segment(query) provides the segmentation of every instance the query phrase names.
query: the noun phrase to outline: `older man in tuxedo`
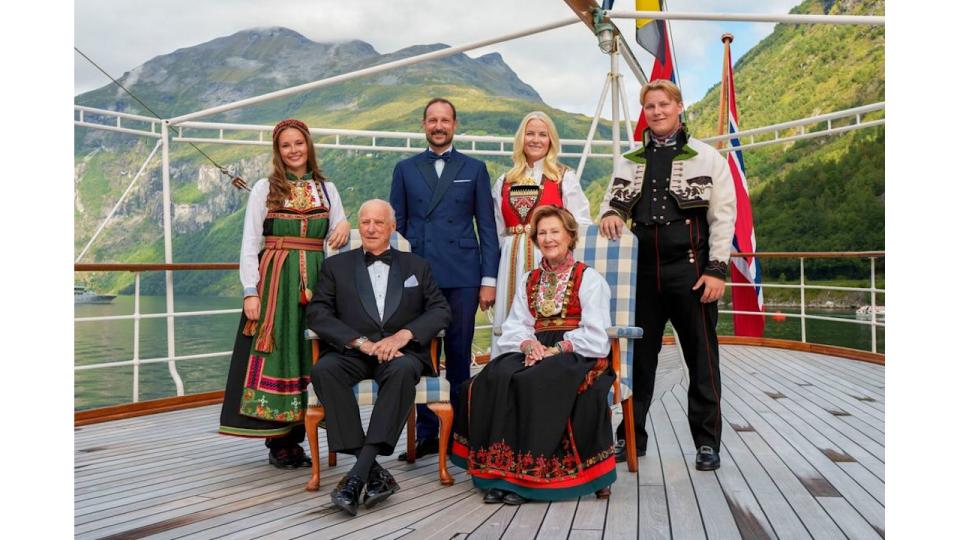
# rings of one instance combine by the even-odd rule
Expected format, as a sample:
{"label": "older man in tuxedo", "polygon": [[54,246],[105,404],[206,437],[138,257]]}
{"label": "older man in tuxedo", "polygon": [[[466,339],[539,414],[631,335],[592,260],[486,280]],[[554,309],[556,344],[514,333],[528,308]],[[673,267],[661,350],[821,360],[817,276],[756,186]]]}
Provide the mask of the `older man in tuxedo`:
{"label": "older man in tuxedo", "polygon": [[[416,255],[390,249],[389,239],[396,226],[394,212],[386,201],[376,199],[364,203],[359,210],[359,227],[363,247],[328,258],[324,264],[306,313],[309,327],[320,337],[323,351],[312,372],[312,385],[325,408],[328,443],[332,451],[356,455],[356,464],[340,481],[331,494],[334,505],[355,516],[365,487],[364,504],[368,509],[400,489],[392,476],[376,462],[376,456],[392,453],[415,398],[415,387],[423,373],[435,375],[429,354],[429,341],[450,322],[450,310],[425,260]],[[357,402],[352,389],[357,382],[373,378],[379,385],[377,400],[365,435],[361,424]]]}

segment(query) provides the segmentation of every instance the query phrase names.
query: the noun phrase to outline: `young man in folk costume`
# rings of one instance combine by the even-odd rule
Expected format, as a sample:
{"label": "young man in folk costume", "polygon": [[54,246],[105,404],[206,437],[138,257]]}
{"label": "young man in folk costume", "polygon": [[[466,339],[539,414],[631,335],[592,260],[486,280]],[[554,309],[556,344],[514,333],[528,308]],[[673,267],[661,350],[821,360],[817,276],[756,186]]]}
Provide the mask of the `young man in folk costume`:
{"label": "young man in folk costume", "polygon": [[[396,212],[397,229],[410,243],[412,251],[429,262],[435,278],[451,309],[452,319],[445,332],[444,347],[446,377],[453,389],[468,378],[477,307],[485,310],[494,303],[499,253],[489,175],[485,163],[459,153],[452,145],[457,123],[456,111],[451,101],[435,97],[424,107],[422,124],[429,147],[426,151],[397,163],[393,172],[390,201]],[[438,423],[435,415],[423,404],[417,407],[417,434],[416,457],[438,452]],[[405,451],[398,459],[408,459]]]}
{"label": "young man in folk costume", "polygon": [[[723,296],[736,216],[736,202],[733,182],[725,159],[712,147],[689,135],[680,120],[683,107],[679,88],[668,80],[655,80],[641,90],[641,102],[648,125],[640,148],[622,155],[616,162],[611,182],[600,209],[602,235],[617,239],[630,219],[630,230],[638,239],[636,325],[645,329],[644,339],[635,344],[633,377],[636,447],[639,455],[645,455],[647,442],[646,419],[653,395],[657,364],[666,320],[672,321],[689,371],[688,418],[693,440],[697,449],[696,468],[701,471],[718,469],[721,429],[719,356],[716,329],[718,314],[717,301]],[[618,461],[625,459],[623,443],[618,442]],[[618,429],[618,438],[625,438],[623,424]]]}

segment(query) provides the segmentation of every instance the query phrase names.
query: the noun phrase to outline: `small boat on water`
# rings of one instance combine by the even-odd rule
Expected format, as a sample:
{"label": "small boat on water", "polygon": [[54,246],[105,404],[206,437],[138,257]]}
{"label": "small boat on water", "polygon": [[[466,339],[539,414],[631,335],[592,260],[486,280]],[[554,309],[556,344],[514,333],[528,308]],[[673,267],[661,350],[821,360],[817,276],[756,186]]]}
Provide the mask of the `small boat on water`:
{"label": "small boat on water", "polygon": [[94,292],[81,285],[75,285],[74,289],[75,299],[75,304],[108,304],[112,302],[117,295],[99,294]]}
{"label": "small boat on water", "polygon": [[856,311],[856,318],[861,319],[871,319],[875,313],[877,319],[885,319],[885,306],[878,306],[872,307],[868,305],[862,305]]}

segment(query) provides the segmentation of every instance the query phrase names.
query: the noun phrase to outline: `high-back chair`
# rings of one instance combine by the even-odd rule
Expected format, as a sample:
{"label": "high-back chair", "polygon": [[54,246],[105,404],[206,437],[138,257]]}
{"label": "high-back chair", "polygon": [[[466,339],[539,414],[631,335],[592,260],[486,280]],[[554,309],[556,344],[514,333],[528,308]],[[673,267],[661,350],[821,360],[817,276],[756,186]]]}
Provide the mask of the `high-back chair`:
{"label": "high-back chair", "polygon": [[[634,326],[636,294],[636,263],[638,251],[636,237],[628,232],[615,241],[604,238],[596,225],[579,226],[579,238],[574,250],[574,258],[585,263],[599,272],[609,285],[611,292],[610,310],[612,327],[606,329],[611,341],[611,358],[616,377],[608,399],[610,406],[621,404],[626,432],[627,456],[628,467],[631,472],[637,472],[637,460],[633,416],[632,384],[633,362],[633,340],[643,338],[643,329]],[[493,327],[493,335],[500,336],[502,327]]]}
{"label": "high-back chair", "polygon": [[[440,425],[439,472],[440,480],[443,485],[453,485],[453,479],[447,470],[447,454],[453,419],[449,382],[443,377],[433,377],[423,376],[416,388],[415,403],[427,405],[438,417]],[[319,469],[319,452],[318,429],[325,416],[325,409],[319,402],[311,387],[308,392],[308,406],[305,417],[305,428],[311,451],[312,461],[312,475],[306,486],[306,490],[315,491],[319,489],[320,482]],[[378,386],[374,380],[366,379],[354,386],[354,392],[360,406],[375,404]],[[416,407],[413,407],[407,419],[407,450],[408,462],[414,462],[416,457],[415,440],[415,431]],[[358,229],[352,229],[349,243],[338,250],[327,248],[327,257],[362,246]],[[410,251],[409,242],[395,231],[390,240],[391,247],[400,251]],[[438,371],[440,335],[431,341],[430,350],[434,368]],[[319,345],[316,334],[308,329],[305,338],[312,341],[313,362],[318,361]],[[328,452],[328,463],[331,468],[337,463],[336,452]]]}
{"label": "high-back chair", "polygon": [[633,369],[633,340],[643,338],[643,329],[634,326],[636,294],[636,264],[638,253],[636,237],[628,231],[617,240],[609,240],[601,235],[597,225],[580,226],[578,241],[574,251],[574,258],[585,263],[599,272],[606,279],[611,291],[610,311],[612,327],[606,329],[611,341],[611,356],[616,378],[608,399],[610,405],[621,404],[626,435],[626,451],[628,467],[631,472],[637,472],[637,460],[633,411],[632,377]]}

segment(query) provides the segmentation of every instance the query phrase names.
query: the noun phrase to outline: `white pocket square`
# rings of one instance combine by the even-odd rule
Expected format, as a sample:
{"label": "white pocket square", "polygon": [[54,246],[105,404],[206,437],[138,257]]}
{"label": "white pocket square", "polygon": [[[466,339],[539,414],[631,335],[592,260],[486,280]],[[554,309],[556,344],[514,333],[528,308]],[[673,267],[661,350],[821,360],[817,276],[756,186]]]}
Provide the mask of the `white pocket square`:
{"label": "white pocket square", "polygon": [[474,180],[472,179],[456,179],[458,180],[454,180],[453,183],[462,183],[471,182]]}
{"label": "white pocket square", "polygon": [[405,288],[415,287],[419,285],[419,283],[415,275],[411,275],[405,280],[404,285]]}

